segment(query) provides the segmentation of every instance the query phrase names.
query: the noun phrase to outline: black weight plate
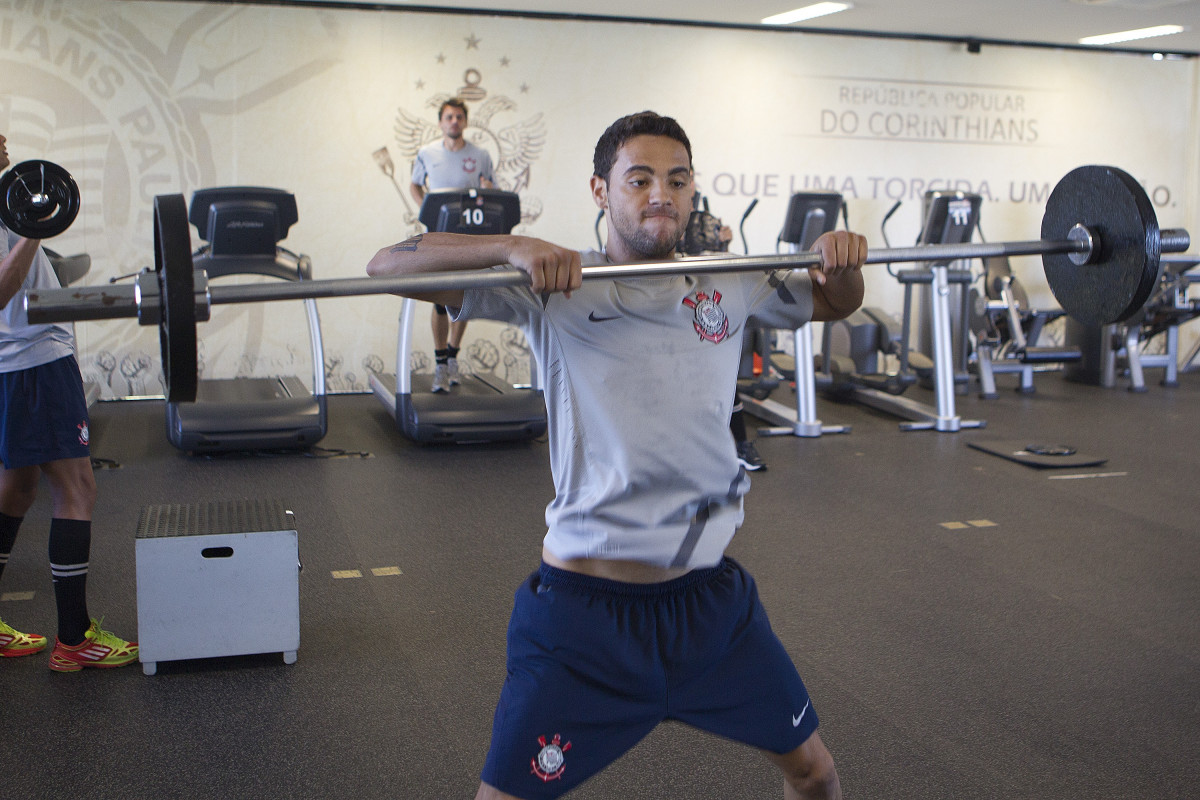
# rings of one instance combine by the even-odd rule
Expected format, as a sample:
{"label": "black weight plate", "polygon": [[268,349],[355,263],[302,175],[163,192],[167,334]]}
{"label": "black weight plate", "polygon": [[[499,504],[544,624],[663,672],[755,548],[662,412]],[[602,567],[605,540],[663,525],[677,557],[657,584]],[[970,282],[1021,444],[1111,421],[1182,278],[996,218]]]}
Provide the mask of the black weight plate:
{"label": "black weight plate", "polygon": [[1150,296],[1159,278],[1161,239],[1155,212],[1145,190],[1127,173],[1112,166],[1082,166],[1067,174],[1050,193],[1041,228],[1041,239],[1049,241],[1064,241],[1075,224],[1087,226],[1098,240],[1094,263],[1075,265],[1066,254],[1044,254],[1043,261],[1047,281],[1055,297],[1070,317],[1087,326],[1100,326],[1128,319],[1142,307]]}
{"label": "black weight plate", "polygon": [[154,198],[154,227],[156,268],[160,293],[161,317],[159,325],[163,372],[167,387],[167,401],[174,403],[195,402],[198,382],[196,319],[194,276],[186,201],[183,195],[159,195]]}
{"label": "black weight plate", "polygon": [[8,228],[24,238],[43,239],[54,237],[67,230],[78,214],[80,206],[80,194],[76,183],[68,171],[58,165],[48,161],[30,160],[15,165],[0,178],[0,218]]}

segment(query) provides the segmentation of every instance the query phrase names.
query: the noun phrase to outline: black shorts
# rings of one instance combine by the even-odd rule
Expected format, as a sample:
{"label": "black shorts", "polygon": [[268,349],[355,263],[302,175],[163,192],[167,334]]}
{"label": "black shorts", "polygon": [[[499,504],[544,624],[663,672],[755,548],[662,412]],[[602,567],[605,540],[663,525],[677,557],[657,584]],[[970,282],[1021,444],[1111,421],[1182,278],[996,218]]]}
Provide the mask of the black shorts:
{"label": "black shorts", "polygon": [[7,470],[43,464],[58,460],[90,456],[89,416],[80,373],[74,356],[68,356],[49,363],[28,369],[0,374],[0,460]]}

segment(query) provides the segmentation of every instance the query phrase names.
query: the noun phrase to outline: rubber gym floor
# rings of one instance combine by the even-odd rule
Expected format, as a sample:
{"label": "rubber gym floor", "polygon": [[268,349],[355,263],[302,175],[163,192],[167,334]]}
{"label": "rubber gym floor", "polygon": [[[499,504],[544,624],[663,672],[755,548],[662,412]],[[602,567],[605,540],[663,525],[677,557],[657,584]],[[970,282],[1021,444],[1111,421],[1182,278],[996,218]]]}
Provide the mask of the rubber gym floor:
{"label": "rubber gym floor", "polygon": [[[854,425],[848,436],[759,438],[769,471],[754,475],[743,527],[729,551],[753,572],[774,625],[807,682],[848,798],[1191,798],[1200,786],[1200,435],[1200,373],[1183,374],[1177,389],[1161,388],[1152,369],[1146,394],[1068,383],[1055,374],[1038,375],[1036,395],[1017,395],[1014,376],[1000,376],[1000,398],[957,397],[961,417],[986,419],[987,428],[954,433],[900,432],[896,419],[860,406],[818,402],[822,421]],[[65,675],[48,671],[46,654],[0,662],[0,795],[9,800],[81,793],[118,798],[462,798],[473,797],[504,670],[504,635],[514,589],[536,565],[551,487],[545,443],[435,447],[410,444],[369,394],[330,397],[330,429],[319,450],[307,455],[193,457],[166,442],[162,401],[101,403],[93,409],[93,455],[120,465],[100,469],[88,598],[107,629],[136,637],[135,531],[143,507],[279,497],[295,513],[301,553],[299,658],[289,667],[278,653],[165,662],[149,677],[138,666]],[[782,796],[781,779],[760,753],[668,722],[572,798],[773,798]],[[4,577],[0,616],[18,627],[53,635],[54,604],[45,555],[50,503],[44,489],[22,530]],[[974,450],[968,441],[1011,440],[1068,445],[1108,461],[1097,468],[1039,470]]]}

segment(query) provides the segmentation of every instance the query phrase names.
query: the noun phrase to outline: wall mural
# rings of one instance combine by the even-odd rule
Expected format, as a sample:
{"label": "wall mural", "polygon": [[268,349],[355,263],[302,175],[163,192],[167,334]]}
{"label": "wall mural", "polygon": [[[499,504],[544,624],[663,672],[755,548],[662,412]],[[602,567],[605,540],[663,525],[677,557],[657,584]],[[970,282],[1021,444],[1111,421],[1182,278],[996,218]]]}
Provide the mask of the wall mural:
{"label": "wall mural", "polygon": [[[47,244],[65,255],[84,251],[93,258],[88,284],[119,279],[153,263],[153,196],[216,186],[270,186],[295,193],[300,217],[281,246],[312,257],[315,278],[359,277],[375,251],[421,230],[408,187],[415,150],[438,135],[436,112],[444,96],[461,95],[471,107],[467,138],[492,153],[500,185],[522,198],[519,232],[582,248],[595,246],[596,210],[587,189],[594,140],[614,118],[647,107],[679,118],[694,142],[698,185],[716,214],[735,227],[752,200],[760,201],[744,226],[749,251],[773,252],[792,191],[839,190],[847,200],[851,225],[881,246],[880,222],[895,201],[903,204],[886,229],[893,245],[911,244],[918,232],[921,194],[928,188],[966,189],[984,196],[983,225],[988,240],[1033,238],[1048,191],[1068,170],[1085,163],[1114,163],[1143,181],[1164,226],[1198,229],[1200,80],[1195,64],[1101,53],[994,47],[973,55],[952,44],[656,25],[392,11],[143,0],[0,0],[0,123],[14,161],[44,157],[73,173],[82,191],[81,214],[69,231]],[[291,302],[219,306],[199,331],[201,369],[209,378],[295,374],[308,383],[312,371],[302,305]],[[399,299],[381,296],[319,301],[330,391],[365,391],[368,371],[395,363]],[[161,393],[157,332],[126,319],[78,324],[81,367],[108,399]],[[468,328],[464,365],[521,383],[528,381],[528,346],[516,329],[479,323]],[[898,309],[901,289],[880,270],[868,276],[868,304]],[[433,359],[425,306],[414,323],[413,370],[430,371]],[[1050,302],[1038,263],[1017,260],[1012,265],[1035,303]]]}
{"label": "wall mural", "polygon": [[[82,281],[93,283],[132,273],[153,262],[152,207],[154,195],[211,185],[223,169],[209,131],[216,119],[231,120],[251,107],[268,104],[331,67],[335,60],[317,38],[305,53],[278,59],[260,44],[237,43],[236,28],[247,9],[196,4],[171,12],[140,4],[10,0],[0,3],[0,70],[5,76],[6,97],[0,100],[0,122],[13,144],[14,161],[40,157],[67,166],[81,189],[81,213],[69,231],[47,245],[64,253],[85,252],[92,256],[92,270]],[[77,327],[83,377],[100,382],[103,398],[162,394],[163,390],[156,329],[142,329],[133,321],[114,321]],[[250,336],[244,353],[200,347],[200,365],[223,356],[242,365],[257,359]],[[160,22],[148,30],[132,22],[148,10],[143,23]],[[221,81],[236,72],[237,82]]]}

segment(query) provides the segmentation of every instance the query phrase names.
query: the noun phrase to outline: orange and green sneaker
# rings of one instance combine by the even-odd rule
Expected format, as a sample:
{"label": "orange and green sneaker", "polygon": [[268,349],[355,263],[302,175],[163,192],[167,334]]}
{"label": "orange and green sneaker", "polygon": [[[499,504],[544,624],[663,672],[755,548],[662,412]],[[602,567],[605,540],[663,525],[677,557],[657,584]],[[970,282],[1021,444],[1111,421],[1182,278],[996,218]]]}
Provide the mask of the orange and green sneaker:
{"label": "orange and green sneaker", "polygon": [[17,657],[29,655],[39,652],[47,646],[47,638],[41,635],[21,633],[0,619],[0,657]]}
{"label": "orange and green sneaker", "polygon": [[84,641],[77,646],[69,646],[57,640],[51,655],[49,665],[50,669],[59,672],[76,672],[86,667],[110,668],[123,666],[137,660],[139,650],[136,642],[128,642],[101,628],[101,622],[93,619],[89,630],[85,632]]}

